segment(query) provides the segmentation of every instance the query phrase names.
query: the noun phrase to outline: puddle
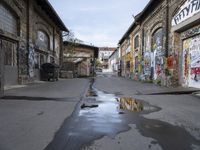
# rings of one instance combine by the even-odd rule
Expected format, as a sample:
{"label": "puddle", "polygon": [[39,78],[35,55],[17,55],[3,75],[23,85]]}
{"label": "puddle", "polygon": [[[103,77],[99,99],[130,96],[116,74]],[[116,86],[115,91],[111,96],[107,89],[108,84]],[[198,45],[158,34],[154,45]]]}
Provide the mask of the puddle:
{"label": "puddle", "polygon": [[148,148],[151,148],[151,145],[155,144],[159,144],[164,150],[176,150],[178,149],[185,150],[183,149],[192,150],[192,144],[200,145],[200,142],[194,138],[183,128],[166,123],[158,120],[148,119],[143,117],[144,114],[148,114],[154,112],[162,110],[159,107],[153,106],[143,101],[128,97],[124,97],[120,98],[113,94],[109,94],[99,90],[93,87],[94,80],[92,80],[88,93],[96,93],[94,94],[87,94],[77,106],[71,117],[66,120],[60,129],[55,136],[53,141],[44,149],[47,150],[79,150],[90,145],[93,141],[106,136],[113,138],[118,134],[122,132],[128,131],[130,129],[129,124],[135,124],[138,131],[142,136],[147,137],[153,138],[156,142],[149,143]]}

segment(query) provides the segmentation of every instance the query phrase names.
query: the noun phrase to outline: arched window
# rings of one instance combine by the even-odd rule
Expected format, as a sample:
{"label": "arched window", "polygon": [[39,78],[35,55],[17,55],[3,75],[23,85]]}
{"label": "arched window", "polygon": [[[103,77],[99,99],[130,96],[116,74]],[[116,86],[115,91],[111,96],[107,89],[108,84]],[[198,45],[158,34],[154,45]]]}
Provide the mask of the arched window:
{"label": "arched window", "polygon": [[37,31],[37,36],[36,45],[38,49],[46,51],[49,50],[49,39],[48,35],[44,32],[40,30]]}
{"label": "arched window", "polygon": [[152,36],[152,51],[158,50],[162,50],[163,38],[163,29],[162,28],[158,28],[160,29],[156,30]]}
{"label": "arched window", "polygon": [[17,34],[17,17],[13,15],[14,14],[1,3],[0,4],[0,30],[13,34]]}

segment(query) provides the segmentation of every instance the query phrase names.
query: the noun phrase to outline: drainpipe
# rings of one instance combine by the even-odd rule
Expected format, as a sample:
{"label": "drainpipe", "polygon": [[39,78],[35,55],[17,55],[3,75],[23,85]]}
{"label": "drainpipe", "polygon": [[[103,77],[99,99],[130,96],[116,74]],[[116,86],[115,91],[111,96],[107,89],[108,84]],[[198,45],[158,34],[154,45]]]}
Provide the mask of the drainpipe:
{"label": "drainpipe", "polygon": [[55,60],[56,55],[54,54],[56,54],[55,49],[55,26],[53,29],[53,63]]}
{"label": "drainpipe", "polygon": [[27,0],[27,40],[26,38],[27,44],[26,43],[27,51],[27,72],[29,76],[29,48],[30,44],[29,46],[30,34],[30,0]]}
{"label": "drainpipe", "polygon": [[[145,62],[144,61],[144,41],[145,43],[144,38],[145,38],[144,33],[144,28],[142,26],[142,62]],[[142,72],[144,76],[144,65],[142,65]],[[143,63],[143,64],[144,64],[145,63]]]}
{"label": "drainpipe", "polygon": [[169,34],[168,35],[169,32],[169,9],[168,2],[170,1],[166,0],[166,4],[167,2],[166,7],[166,21],[165,19],[166,23],[166,41],[165,45],[166,51],[166,55],[165,53],[166,58],[167,58],[169,54],[168,50],[169,52],[169,45],[168,47],[169,41],[168,42],[169,38],[169,35],[168,37]]}
{"label": "drainpipe", "polygon": [[[166,51],[165,49],[166,52],[165,53],[166,60],[168,58],[169,54],[169,44],[168,46],[169,42],[169,9],[168,2],[170,1],[166,0],[166,21],[165,19],[166,23],[166,28],[165,33],[166,31],[165,36],[166,36],[165,47]],[[166,76],[167,73],[167,69],[164,70],[165,74],[165,78],[167,75]],[[165,82],[165,87],[167,85],[168,87],[167,82],[169,81]],[[166,77],[165,80],[168,80]],[[166,61],[165,63],[167,63]]]}
{"label": "drainpipe", "polygon": [[63,40],[62,31],[58,32],[60,33],[60,54],[59,58],[60,56],[59,62],[59,66],[62,67],[63,63]]}

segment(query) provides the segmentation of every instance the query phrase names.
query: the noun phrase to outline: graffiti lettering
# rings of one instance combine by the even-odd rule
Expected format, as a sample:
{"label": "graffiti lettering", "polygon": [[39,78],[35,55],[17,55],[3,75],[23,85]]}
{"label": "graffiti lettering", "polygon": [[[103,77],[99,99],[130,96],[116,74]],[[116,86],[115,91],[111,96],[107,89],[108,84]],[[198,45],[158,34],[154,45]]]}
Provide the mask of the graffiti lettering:
{"label": "graffiti lettering", "polygon": [[172,26],[174,26],[182,22],[190,17],[191,17],[195,14],[199,12],[200,12],[200,0],[187,0],[180,9],[177,14],[173,17],[172,22]]}

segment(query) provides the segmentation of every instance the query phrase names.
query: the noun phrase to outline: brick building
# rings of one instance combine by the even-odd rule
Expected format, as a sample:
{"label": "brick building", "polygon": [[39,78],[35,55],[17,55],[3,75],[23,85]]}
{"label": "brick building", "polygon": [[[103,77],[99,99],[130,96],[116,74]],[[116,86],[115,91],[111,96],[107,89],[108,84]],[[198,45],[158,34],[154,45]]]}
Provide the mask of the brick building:
{"label": "brick building", "polygon": [[169,2],[169,24],[170,28],[169,41],[170,45],[169,47],[168,68],[169,68],[172,79],[172,83],[176,82],[180,85],[188,87],[195,87],[200,88],[200,0],[186,0],[182,1],[176,0],[174,0]]}
{"label": "brick building", "polygon": [[68,31],[68,30],[63,23],[51,5],[47,0],[1,0],[0,3],[0,62],[0,85],[1,89],[0,90],[2,95],[4,86],[14,85],[19,83],[22,84],[32,81],[39,78],[39,69],[41,64],[47,62],[56,62],[58,65],[60,62],[59,58],[62,53],[60,53],[62,49],[62,40],[61,31]]}
{"label": "brick building", "polygon": [[[200,56],[198,55],[200,51],[199,35],[200,29],[199,25],[200,23],[199,19],[200,17],[200,0],[150,0],[148,4],[140,14],[135,17],[135,20],[119,42],[122,53],[122,67],[124,63],[124,76],[127,76],[128,72],[132,72],[131,77],[137,80],[141,80],[152,81],[158,84],[169,86],[177,86],[179,85],[189,87],[200,87],[199,78],[200,70],[199,68]],[[130,64],[133,63],[133,68],[127,68],[128,64],[126,59],[123,58],[123,51],[127,51],[128,48],[123,49],[125,43],[130,40],[130,41],[131,52],[133,56]],[[128,55],[125,53],[127,58]]]}

